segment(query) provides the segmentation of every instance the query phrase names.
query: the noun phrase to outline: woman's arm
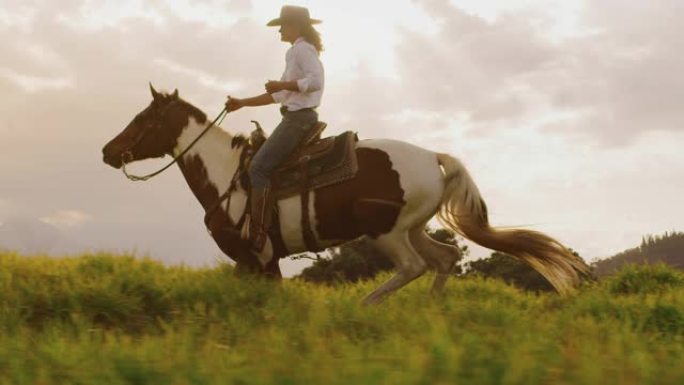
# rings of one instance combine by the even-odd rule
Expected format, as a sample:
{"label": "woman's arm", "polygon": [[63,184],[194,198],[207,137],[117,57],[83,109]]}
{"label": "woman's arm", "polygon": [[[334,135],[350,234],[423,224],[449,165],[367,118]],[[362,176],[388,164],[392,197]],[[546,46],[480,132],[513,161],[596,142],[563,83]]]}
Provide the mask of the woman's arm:
{"label": "woman's arm", "polygon": [[228,96],[228,99],[225,104],[226,107],[229,112],[235,111],[243,107],[248,106],[250,107],[267,105],[271,104],[275,102],[272,96],[268,93],[265,93],[254,97],[241,99]]}
{"label": "woman's arm", "polygon": [[300,92],[297,81],[296,80],[292,81],[278,81],[270,80],[264,85],[268,93],[271,94],[284,90],[287,90],[296,92]]}

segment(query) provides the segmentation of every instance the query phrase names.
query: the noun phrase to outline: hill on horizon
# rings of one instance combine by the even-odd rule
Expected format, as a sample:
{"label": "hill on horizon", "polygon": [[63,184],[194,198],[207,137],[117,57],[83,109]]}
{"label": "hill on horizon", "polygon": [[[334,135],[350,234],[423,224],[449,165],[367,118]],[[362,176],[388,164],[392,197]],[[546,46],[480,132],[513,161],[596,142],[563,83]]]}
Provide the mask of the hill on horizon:
{"label": "hill on horizon", "polygon": [[627,264],[653,264],[662,262],[672,267],[680,270],[684,270],[684,232],[672,231],[659,236],[648,235],[643,238],[641,244],[637,247],[626,250],[606,259],[591,263],[595,270],[596,275],[601,276],[612,274]]}

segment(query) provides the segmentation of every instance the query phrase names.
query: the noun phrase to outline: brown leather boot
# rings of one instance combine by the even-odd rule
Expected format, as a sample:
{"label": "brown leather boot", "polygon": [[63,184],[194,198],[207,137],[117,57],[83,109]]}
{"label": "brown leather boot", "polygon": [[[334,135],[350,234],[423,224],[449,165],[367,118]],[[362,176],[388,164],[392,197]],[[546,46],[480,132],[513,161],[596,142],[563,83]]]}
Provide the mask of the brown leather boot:
{"label": "brown leather boot", "polygon": [[248,237],[255,252],[261,252],[265,245],[272,219],[273,203],[269,188],[256,188],[252,187],[250,199],[250,214],[244,226],[249,230]]}

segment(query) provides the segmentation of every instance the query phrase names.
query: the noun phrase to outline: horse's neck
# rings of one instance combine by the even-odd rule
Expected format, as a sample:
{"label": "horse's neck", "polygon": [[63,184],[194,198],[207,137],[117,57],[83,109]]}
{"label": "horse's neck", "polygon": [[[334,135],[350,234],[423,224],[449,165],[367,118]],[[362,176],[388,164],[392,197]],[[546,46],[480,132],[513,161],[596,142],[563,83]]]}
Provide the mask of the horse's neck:
{"label": "horse's neck", "polygon": [[[184,154],[182,161],[179,165],[184,176],[194,194],[205,209],[213,206],[217,198],[228,189],[233,176],[239,164],[240,153],[241,147],[231,148],[233,136],[219,127],[215,126],[208,130],[204,136],[194,144],[192,148]],[[178,139],[177,144],[173,151],[174,156],[180,154],[205,129],[209,122],[201,124],[190,116],[188,125],[183,129]]]}

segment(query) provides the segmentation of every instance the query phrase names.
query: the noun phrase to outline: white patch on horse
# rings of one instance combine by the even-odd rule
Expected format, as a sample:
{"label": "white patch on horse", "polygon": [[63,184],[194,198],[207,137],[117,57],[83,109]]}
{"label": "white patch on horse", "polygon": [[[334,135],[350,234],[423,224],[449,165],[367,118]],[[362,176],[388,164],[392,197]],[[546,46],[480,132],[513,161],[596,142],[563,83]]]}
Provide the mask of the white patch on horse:
{"label": "white patch on horse", "polygon": [[301,198],[299,194],[279,201],[278,205],[280,217],[281,231],[282,237],[287,250],[293,253],[297,253],[306,251],[306,248],[303,236],[301,222],[301,216],[302,212],[301,208]]}
{"label": "white patch on horse", "polygon": [[[184,156],[184,161],[197,155],[202,161],[207,173],[208,182],[217,189],[219,197],[228,189],[233,176],[239,164],[240,148],[231,148],[232,136],[218,126],[214,126],[198,141],[194,145]],[[182,131],[173,152],[176,156],[188,146],[205,129],[209,122],[202,124],[198,123],[193,116],[189,116],[189,123]],[[234,222],[238,221],[244,210],[247,197],[243,190],[238,190],[232,195],[229,216]],[[225,211],[227,202],[223,201],[222,206]]]}
{"label": "white patch on horse", "polygon": [[387,153],[392,164],[392,169],[398,173],[400,185],[404,192],[404,199],[406,203],[400,212],[392,231],[409,229],[423,222],[435,212],[439,206],[444,188],[444,176],[439,166],[436,153],[409,143],[391,139],[366,139],[358,142],[357,147],[377,149]]}

